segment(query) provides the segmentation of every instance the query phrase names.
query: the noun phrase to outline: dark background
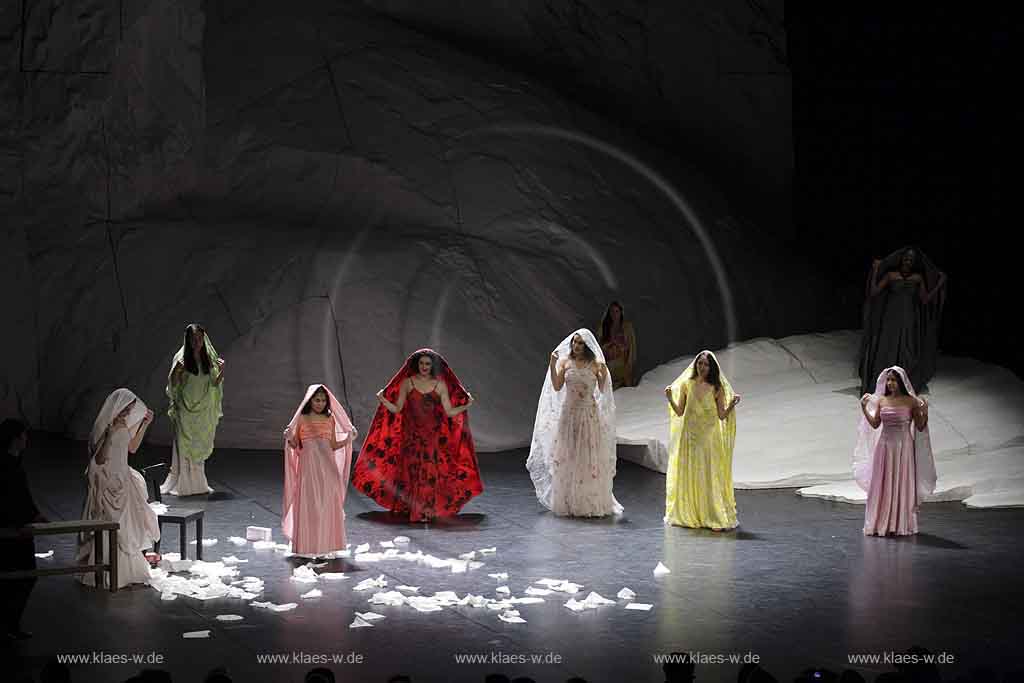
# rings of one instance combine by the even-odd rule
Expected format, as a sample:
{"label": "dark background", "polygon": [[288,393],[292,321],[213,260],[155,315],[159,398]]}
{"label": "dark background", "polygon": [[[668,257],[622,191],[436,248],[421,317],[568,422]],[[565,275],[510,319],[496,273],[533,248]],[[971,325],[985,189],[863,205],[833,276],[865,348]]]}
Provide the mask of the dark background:
{"label": "dark background", "polygon": [[[793,118],[795,154],[794,205],[796,233],[806,259],[832,263],[836,286],[845,290],[853,282],[860,292],[873,257],[880,257],[904,245],[915,244],[950,276],[940,339],[941,352],[977,357],[1024,373],[1024,352],[1012,333],[1019,308],[1020,285],[1010,242],[1016,235],[1016,219],[1009,207],[1010,179],[1019,160],[1008,143],[1020,117],[1006,90],[1016,80],[1010,52],[1020,22],[1017,13],[994,13],[981,6],[889,3],[886,7],[789,1],[786,5],[786,28],[793,85]],[[856,311],[850,310],[850,327],[857,326]]]}

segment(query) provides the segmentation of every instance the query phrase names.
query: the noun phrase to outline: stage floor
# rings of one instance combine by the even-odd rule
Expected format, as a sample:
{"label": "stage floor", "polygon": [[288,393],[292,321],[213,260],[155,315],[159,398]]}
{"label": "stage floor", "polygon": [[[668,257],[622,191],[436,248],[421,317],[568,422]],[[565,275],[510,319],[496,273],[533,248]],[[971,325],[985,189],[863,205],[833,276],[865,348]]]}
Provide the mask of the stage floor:
{"label": "stage floor", "polygon": [[[482,567],[461,574],[402,560],[362,563],[336,559],[320,571],[347,571],[348,580],[303,585],[289,579],[301,562],[275,551],[232,546],[227,537],[244,535],[247,524],[271,527],[280,543],[281,454],[251,451],[218,451],[207,466],[214,494],[183,501],[206,509],[205,536],[219,541],[204,551],[208,561],[231,555],[247,560],[239,574],[263,578],[266,590],[256,600],[300,603],[294,611],[274,613],[231,598],[202,601],[183,596],[166,602],[151,588],[111,593],[82,587],[69,576],[39,579],[23,623],[36,637],[12,647],[23,670],[39,669],[45,658],[59,654],[160,655],[175,681],[199,681],[214,666],[226,666],[239,680],[300,681],[312,663],[259,663],[265,655],[348,657],[350,662],[329,664],[340,680],[381,681],[402,672],[416,681],[480,681],[491,671],[555,682],[577,674],[591,681],[664,681],[656,656],[682,650],[724,657],[754,655],[781,681],[812,665],[843,670],[850,654],[880,655],[918,645],[956,658],[939,668],[946,678],[985,665],[1000,671],[1023,668],[1020,646],[1022,509],[970,509],[957,502],[924,505],[919,536],[901,539],[865,538],[861,532],[863,506],[796,495],[793,489],[737,491],[741,529],[727,534],[663,527],[664,476],[621,459],[615,490],[626,512],[619,520],[558,520],[538,506],[525,467],[525,450],[480,456],[486,489],[456,521],[428,526],[396,523],[352,490],[347,505],[349,542],[374,545],[402,534],[412,539],[408,549],[445,558],[496,546]],[[581,600],[592,590],[617,603],[577,613],[563,606],[570,596],[558,593],[518,608],[526,623],[505,623],[491,609],[462,606],[431,613],[367,603],[374,591],[354,592],[357,582],[384,574],[390,591],[402,584],[420,587],[423,596],[442,590],[494,597],[497,586],[507,585],[515,597],[540,578],[567,579],[585,586],[575,597]],[[38,435],[25,458],[39,505],[52,519],[79,518],[83,499],[84,445]],[[71,666],[75,683],[122,681],[144,667],[136,664],[86,663]],[[740,662],[698,665],[697,681],[735,681]],[[71,538],[39,540],[36,551],[54,550],[56,559],[38,561],[41,566],[74,556]],[[654,604],[650,612],[628,610],[615,596],[623,586],[634,590],[637,602]],[[167,448],[142,446],[138,466],[168,459]],[[386,615],[371,628],[349,628],[356,611]],[[175,527],[165,527],[164,552],[178,549]],[[890,664],[856,666],[870,680]],[[209,639],[185,640],[182,633],[210,629]],[[493,663],[458,663],[464,655],[485,657]],[[243,621],[217,622],[219,614],[241,614]],[[298,597],[315,586],[324,592],[318,599]],[[657,578],[652,571],[662,561],[672,572]],[[516,663],[522,657],[539,656],[538,663]],[[508,572],[503,582],[487,574]]]}

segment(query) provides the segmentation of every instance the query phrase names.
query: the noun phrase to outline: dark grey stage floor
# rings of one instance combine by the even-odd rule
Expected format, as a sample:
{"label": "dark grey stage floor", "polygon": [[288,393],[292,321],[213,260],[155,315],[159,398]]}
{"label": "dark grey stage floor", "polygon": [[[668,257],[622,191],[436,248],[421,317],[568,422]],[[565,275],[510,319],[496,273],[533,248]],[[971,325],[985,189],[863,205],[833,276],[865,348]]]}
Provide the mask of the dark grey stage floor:
{"label": "dark grey stage floor", "polygon": [[[279,453],[221,450],[207,464],[215,494],[186,500],[206,509],[206,537],[220,539],[205,559],[231,554],[250,560],[240,569],[267,581],[263,600],[301,603],[295,611],[272,614],[231,598],[204,602],[182,597],[166,603],[150,588],[112,594],[82,587],[70,577],[41,578],[32,595],[24,625],[36,636],[6,651],[23,670],[38,668],[46,657],[60,653],[159,654],[177,682],[200,681],[207,670],[223,664],[240,680],[301,681],[308,664],[259,664],[261,654],[359,655],[363,663],[331,664],[339,680],[383,681],[400,672],[417,681],[479,681],[494,671],[555,682],[577,674],[591,681],[663,681],[655,654],[694,650],[708,656],[752,653],[781,681],[810,665],[847,669],[847,654],[902,651],[916,643],[956,659],[940,668],[947,678],[983,665],[1001,671],[1021,668],[1021,533],[1024,510],[970,510],[952,502],[924,506],[919,536],[900,540],[862,537],[862,507],[799,497],[789,490],[737,492],[741,530],[727,534],[663,527],[664,476],[621,461],[615,490],[627,513],[618,520],[557,519],[537,505],[521,451],[480,456],[486,489],[455,521],[430,526],[393,523],[369,501],[351,491],[347,505],[349,541],[355,544],[410,536],[412,547],[444,558],[495,545],[498,550],[481,569],[460,575],[399,560],[358,566],[347,560],[333,561],[330,570],[350,572],[351,580],[320,584],[324,597],[307,602],[297,597],[310,587],[288,580],[295,563],[274,552],[235,547],[226,541],[252,524],[272,527],[279,542],[282,460]],[[526,624],[504,624],[492,610],[457,607],[434,613],[367,605],[371,593],[351,590],[360,579],[386,574],[391,589],[400,584],[419,586],[424,594],[445,590],[494,596],[494,572],[506,572],[515,595],[542,576],[572,580],[608,598],[627,585],[654,608],[649,612],[623,610],[623,603],[577,614],[564,607],[565,596],[520,608]],[[32,484],[42,508],[53,519],[77,518],[81,513],[85,459],[82,444],[38,436],[27,455]],[[72,667],[74,681],[120,682],[142,668],[133,664],[79,664]],[[458,664],[455,655],[540,656],[537,664]],[[697,681],[734,681],[741,664],[698,665]],[[372,610],[388,616],[372,628],[348,629],[355,612]],[[54,543],[42,539],[36,550],[55,549],[57,558],[73,557],[70,538]],[[139,466],[167,459],[166,448],[143,446]],[[211,629],[209,640],[183,640],[182,632]],[[176,530],[165,527],[165,550],[177,549]],[[244,621],[224,624],[213,617],[227,613],[242,614]],[[890,665],[856,666],[870,679]],[[661,560],[673,573],[657,579],[651,571]]]}

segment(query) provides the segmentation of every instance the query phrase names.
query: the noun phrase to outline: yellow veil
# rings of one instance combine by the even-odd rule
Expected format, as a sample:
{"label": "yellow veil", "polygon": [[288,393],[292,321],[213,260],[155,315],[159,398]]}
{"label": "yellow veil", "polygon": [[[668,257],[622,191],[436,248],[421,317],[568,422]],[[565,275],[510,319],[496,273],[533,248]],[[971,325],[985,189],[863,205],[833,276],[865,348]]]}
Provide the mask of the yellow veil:
{"label": "yellow veil", "polygon": [[[702,354],[707,354],[719,368],[719,377],[724,405],[728,407],[735,393],[730,383],[722,371],[721,366],[713,352],[706,349],[697,354],[688,366],[671,385],[673,401],[678,402],[681,397],[684,385],[688,399],[682,416],[678,416],[669,404],[668,408],[670,420],[670,433],[669,452],[670,458],[678,457],[684,422],[693,405],[690,399],[695,381],[694,374],[695,363]],[[721,430],[727,456],[731,462],[735,442],[736,428],[736,409],[730,411],[726,420],[719,420],[717,428]]]}

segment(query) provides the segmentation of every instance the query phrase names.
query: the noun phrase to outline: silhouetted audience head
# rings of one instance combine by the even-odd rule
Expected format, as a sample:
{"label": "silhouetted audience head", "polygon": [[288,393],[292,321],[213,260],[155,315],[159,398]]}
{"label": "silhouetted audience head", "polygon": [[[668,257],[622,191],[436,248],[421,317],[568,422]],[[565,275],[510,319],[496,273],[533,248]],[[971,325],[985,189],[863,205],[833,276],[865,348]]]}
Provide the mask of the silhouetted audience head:
{"label": "silhouetted audience head", "polygon": [[[978,668],[972,668],[970,671],[971,679],[972,683],[999,683],[999,678],[992,669],[983,666]],[[1005,679],[1008,680],[1020,681],[1023,679],[1016,678],[1018,679]]]}
{"label": "silhouetted audience head", "polygon": [[233,680],[226,669],[218,667],[210,671],[204,680],[204,683],[233,683]]}
{"label": "silhouetted audience head", "polygon": [[40,673],[40,683],[71,683],[70,671],[66,665],[57,661],[56,659],[50,659],[43,667]]}
{"label": "silhouetted audience head", "polygon": [[848,669],[842,672],[839,679],[839,683],[866,683],[865,678],[858,672],[854,670]]}
{"label": "silhouetted audience head", "polygon": [[687,653],[679,652],[674,652],[669,655],[671,661],[667,661],[663,663],[662,668],[666,683],[687,683],[694,680],[695,664]]}
{"label": "silhouetted audience head", "polygon": [[144,669],[125,683],[172,683],[172,679],[168,671],[152,669]]}
{"label": "silhouetted audience head", "polygon": [[838,676],[834,671],[819,667],[813,667],[804,670],[794,679],[794,683],[838,683]]}
{"label": "silhouetted audience head", "polygon": [[748,663],[741,668],[737,678],[737,683],[777,683],[776,679],[757,664],[752,663]]}
{"label": "silhouetted audience head", "polygon": [[485,678],[485,683],[510,683],[510,679],[506,675],[498,673],[488,674]]}
{"label": "silhouetted audience head", "polygon": [[310,670],[305,676],[304,683],[336,683],[336,680],[333,671],[327,668],[322,667],[318,667]]}
{"label": "silhouetted audience head", "polygon": [[935,657],[930,651],[922,647],[916,645],[906,650],[905,655],[917,657],[918,662],[902,661],[895,664],[895,668],[902,674],[904,679],[916,683],[941,683],[942,679],[936,663],[922,660]]}
{"label": "silhouetted audience head", "polygon": [[511,683],[537,683],[533,678],[524,676],[525,677],[519,677],[512,679]]}
{"label": "silhouetted audience head", "polygon": [[581,677],[572,677],[568,679],[567,679],[566,683],[588,683],[587,680]]}

